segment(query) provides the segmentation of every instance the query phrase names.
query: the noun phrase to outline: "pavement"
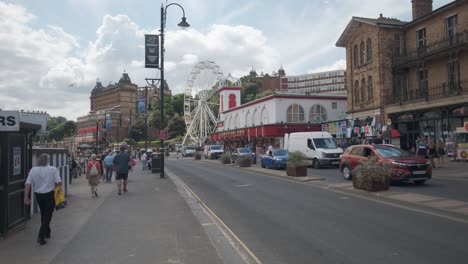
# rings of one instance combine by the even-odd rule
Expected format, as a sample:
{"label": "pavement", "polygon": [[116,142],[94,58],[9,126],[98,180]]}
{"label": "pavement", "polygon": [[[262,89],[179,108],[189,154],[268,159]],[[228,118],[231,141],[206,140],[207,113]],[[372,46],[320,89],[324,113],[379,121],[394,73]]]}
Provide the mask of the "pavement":
{"label": "pavement", "polygon": [[40,214],[34,214],[23,229],[0,241],[0,249],[1,263],[150,263],[168,263],[172,264],[193,263],[207,264],[224,263],[206,232],[181,194],[173,180],[169,177],[162,179],[156,174],[141,170],[139,162],[129,177],[129,192],[118,196],[116,183],[100,183],[99,188],[99,198],[92,198],[84,175],[74,180],[68,191],[68,207],[54,212],[51,226],[52,237],[45,246],[40,246],[36,243],[37,233],[40,223]]}

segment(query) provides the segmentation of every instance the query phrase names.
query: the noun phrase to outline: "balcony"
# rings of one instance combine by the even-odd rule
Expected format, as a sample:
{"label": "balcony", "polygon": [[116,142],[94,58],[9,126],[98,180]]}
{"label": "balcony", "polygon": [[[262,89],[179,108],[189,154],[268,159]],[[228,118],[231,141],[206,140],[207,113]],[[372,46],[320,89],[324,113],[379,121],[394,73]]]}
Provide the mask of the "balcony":
{"label": "balcony", "polygon": [[424,59],[428,59],[436,57],[444,52],[453,48],[459,47],[463,47],[468,46],[468,31],[466,30],[463,32],[458,33],[451,37],[446,37],[437,41],[429,43],[425,46],[402,54],[399,56],[394,56],[393,61],[393,67],[399,67],[403,66],[408,67],[419,60]]}
{"label": "balcony", "polygon": [[445,98],[452,96],[459,96],[464,94],[468,94],[468,80],[461,81],[448,83],[443,83],[430,87],[426,87],[425,85],[421,85],[413,89],[409,89],[405,92],[401,90],[397,90],[394,95],[385,97],[387,98],[386,104],[404,104],[411,103],[419,101],[427,101],[440,99]]}

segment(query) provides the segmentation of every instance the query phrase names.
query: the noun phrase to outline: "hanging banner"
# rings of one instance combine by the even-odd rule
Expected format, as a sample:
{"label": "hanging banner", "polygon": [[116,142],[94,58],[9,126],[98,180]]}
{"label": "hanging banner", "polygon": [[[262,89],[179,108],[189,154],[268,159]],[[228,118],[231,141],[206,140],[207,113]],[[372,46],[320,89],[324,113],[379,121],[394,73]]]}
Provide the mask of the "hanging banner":
{"label": "hanging banner", "polygon": [[13,174],[14,176],[22,174],[21,173],[21,147],[14,147],[13,150]]}
{"label": "hanging banner", "polygon": [[145,113],[145,100],[144,98],[140,98],[139,100],[138,98],[138,112],[141,113]]}
{"label": "hanging banner", "polygon": [[145,68],[159,68],[159,40],[158,35],[149,35],[145,34]]}

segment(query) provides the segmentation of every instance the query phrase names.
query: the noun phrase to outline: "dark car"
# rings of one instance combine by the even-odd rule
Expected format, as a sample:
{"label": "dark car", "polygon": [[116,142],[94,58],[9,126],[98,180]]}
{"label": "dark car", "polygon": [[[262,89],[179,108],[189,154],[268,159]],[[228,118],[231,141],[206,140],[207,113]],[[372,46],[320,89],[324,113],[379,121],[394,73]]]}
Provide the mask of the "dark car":
{"label": "dark car", "polygon": [[352,178],[352,171],[363,161],[369,160],[373,156],[377,156],[377,163],[389,163],[393,171],[391,179],[393,181],[412,181],[417,184],[423,184],[424,182],[432,177],[432,168],[428,160],[422,157],[413,156],[402,150],[392,145],[383,144],[381,145],[356,145],[348,147],[345,152],[341,155],[339,168],[345,179],[350,181]]}
{"label": "dark car", "polygon": [[283,149],[274,149],[270,150],[267,150],[265,154],[261,156],[261,167],[264,168],[278,169],[287,167],[286,166],[286,162],[288,157],[288,151]]}
{"label": "dark car", "polygon": [[236,148],[234,152],[231,153],[231,162],[234,163],[237,161],[240,156],[242,156],[247,155],[251,157],[253,165],[254,164],[256,164],[256,154],[249,148]]}

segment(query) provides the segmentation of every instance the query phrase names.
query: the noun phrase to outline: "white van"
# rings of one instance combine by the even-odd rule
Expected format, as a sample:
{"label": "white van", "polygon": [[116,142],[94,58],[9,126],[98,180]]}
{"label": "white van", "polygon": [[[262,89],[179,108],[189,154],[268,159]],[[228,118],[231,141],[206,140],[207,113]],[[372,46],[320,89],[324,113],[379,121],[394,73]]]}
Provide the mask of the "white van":
{"label": "white van", "polygon": [[183,146],[182,149],[182,153],[183,157],[189,157],[193,156],[196,150],[194,146]]}
{"label": "white van", "polygon": [[224,153],[223,146],[221,145],[205,145],[204,150],[204,155],[205,159],[217,159]]}
{"label": "white van", "polygon": [[290,152],[298,151],[303,154],[310,165],[317,169],[323,166],[339,166],[339,159],[341,154],[343,154],[343,150],[338,147],[333,137],[327,132],[294,132],[296,133],[285,134],[284,143],[284,149],[286,149]]}

